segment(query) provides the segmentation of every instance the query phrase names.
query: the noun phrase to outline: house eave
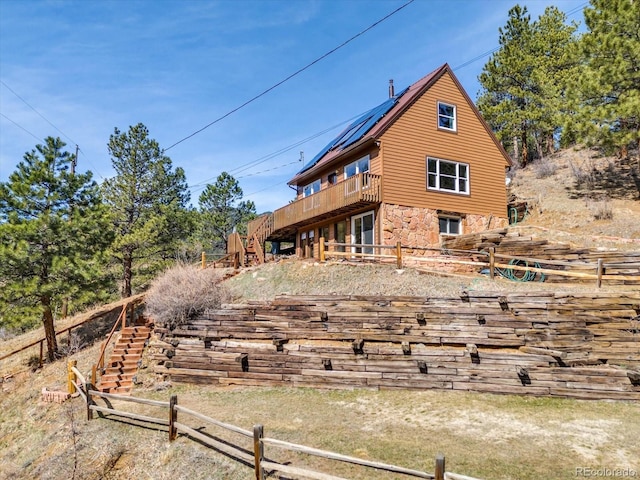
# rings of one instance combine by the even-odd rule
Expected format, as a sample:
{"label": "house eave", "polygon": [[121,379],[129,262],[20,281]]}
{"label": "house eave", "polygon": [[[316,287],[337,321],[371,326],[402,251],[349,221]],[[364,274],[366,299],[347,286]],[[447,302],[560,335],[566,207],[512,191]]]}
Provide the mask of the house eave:
{"label": "house eave", "polygon": [[293,177],[287,184],[291,186],[296,186],[306,181],[310,180],[317,175],[319,171],[329,168],[334,165],[339,163],[346,157],[359,151],[365,150],[373,146],[378,139],[377,137],[369,136],[363,138],[340,152],[336,156],[326,163],[321,162],[304,172]]}

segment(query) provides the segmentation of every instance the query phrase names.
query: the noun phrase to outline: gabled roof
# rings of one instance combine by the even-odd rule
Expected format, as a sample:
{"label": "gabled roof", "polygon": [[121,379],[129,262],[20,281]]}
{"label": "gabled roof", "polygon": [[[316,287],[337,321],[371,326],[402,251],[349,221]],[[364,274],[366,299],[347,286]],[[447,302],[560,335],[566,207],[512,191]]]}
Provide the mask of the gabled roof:
{"label": "gabled roof", "polygon": [[453,74],[448,64],[444,64],[399,93],[362,115],[341,132],[332,140],[287,183],[291,185],[296,184],[302,179],[315,173],[344,153],[372,140],[378,139],[395,120],[442,76],[445,72],[449,72],[457,85],[463,93],[490,135],[504,156],[508,164],[511,164],[511,160],[477,110],[475,106]]}

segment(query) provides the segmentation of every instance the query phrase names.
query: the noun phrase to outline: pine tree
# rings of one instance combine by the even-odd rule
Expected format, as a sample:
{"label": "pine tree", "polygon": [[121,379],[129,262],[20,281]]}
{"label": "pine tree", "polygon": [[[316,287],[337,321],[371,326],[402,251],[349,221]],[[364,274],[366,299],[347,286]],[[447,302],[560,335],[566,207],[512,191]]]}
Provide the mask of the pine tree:
{"label": "pine tree", "polygon": [[[575,42],[576,24],[565,25],[566,16],[555,7],[548,7],[536,22],[532,22],[526,8],[517,5],[509,11],[509,19],[505,27],[499,29],[499,50],[490,58],[479,77],[482,89],[478,102],[478,107],[505,147],[518,157],[521,165],[526,165],[530,157],[540,157],[554,149],[554,137],[562,126],[561,107],[565,91],[565,79],[575,67],[575,59],[571,55],[571,47]],[[530,146],[534,147],[534,153],[529,150]]]}
{"label": "pine tree", "polygon": [[0,183],[0,276],[3,280],[0,300],[12,313],[13,318],[41,316],[45,331],[49,361],[53,360],[58,352],[54,322],[54,309],[66,298],[77,299],[100,291],[104,281],[103,270],[104,251],[110,242],[104,207],[100,200],[97,184],[91,180],[91,173],[75,174],[68,171],[74,156],[63,150],[65,143],[58,138],[47,137],[44,143],[26,154],[6,183]]}
{"label": "pine tree", "polygon": [[204,245],[209,245],[216,251],[224,251],[229,236],[236,227],[239,234],[246,234],[246,223],[256,216],[255,204],[251,201],[242,201],[243,192],[237,180],[226,172],[222,172],[217,178],[215,185],[208,184],[199,198],[199,202],[201,217],[201,234]]}
{"label": "pine tree", "polygon": [[122,267],[122,280],[121,295],[128,298],[134,290],[134,277],[138,279],[137,285],[142,285],[175,257],[180,240],[189,236],[191,232],[190,217],[185,210],[189,197],[183,168],[173,169],[171,159],[163,153],[156,140],[150,139],[148,129],[140,122],[125,133],[116,128],[110,138],[108,146],[116,176],[105,181],[102,186],[105,199],[111,210],[111,216],[116,237],[112,247],[112,256]]}
{"label": "pine tree", "polygon": [[621,157],[628,157],[630,150],[638,148],[640,140],[640,0],[591,0],[591,6],[584,9],[584,13],[588,30],[582,37],[580,43],[580,50],[583,60],[583,67],[578,78],[575,99],[575,107],[578,114],[567,127],[575,130],[577,138],[589,145],[597,145],[609,151],[617,150]]}

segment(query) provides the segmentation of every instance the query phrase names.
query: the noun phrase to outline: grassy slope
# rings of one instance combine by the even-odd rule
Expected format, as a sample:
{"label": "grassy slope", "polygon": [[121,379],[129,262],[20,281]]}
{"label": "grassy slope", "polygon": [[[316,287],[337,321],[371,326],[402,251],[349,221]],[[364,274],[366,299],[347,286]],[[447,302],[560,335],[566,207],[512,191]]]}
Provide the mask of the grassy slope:
{"label": "grassy slope", "polygon": [[[172,392],[179,396],[180,403],[217,418],[249,429],[256,422],[264,423],[267,435],[348,454],[431,471],[435,453],[445,452],[449,470],[485,478],[502,479],[554,479],[575,478],[575,467],[633,468],[640,473],[637,440],[640,436],[640,406],[635,404],[546,399],[430,391],[423,392],[319,391],[309,389],[209,388],[175,384],[169,391],[158,391],[156,380],[147,368],[139,374],[143,382],[134,395],[166,400]],[[25,363],[34,352],[27,352],[0,364],[0,374],[20,372],[0,385],[0,478],[63,478],[244,479],[253,476],[250,469],[183,437],[170,445],[165,431],[132,427],[127,423],[98,419],[87,423],[83,403],[78,398],[60,405],[41,402],[41,388],[63,389],[66,376],[64,360],[47,366],[35,373],[29,373]],[[543,284],[528,285],[436,277],[407,270],[400,275],[391,267],[355,267],[345,264],[316,265],[308,262],[284,262],[247,271],[228,282],[234,295],[242,299],[265,299],[281,293],[300,294],[345,294],[456,295],[463,289],[501,290],[550,288]],[[552,228],[551,237],[580,244],[638,249],[638,243],[605,241],[600,235],[640,239],[640,220],[640,204],[631,187],[612,190],[613,220],[593,221],[593,199],[573,189],[574,167],[610,162],[565,152],[553,159],[559,165],[554,175],[539,179],[534,167],[517,172],[513,186],[518,195],[537,201],[539,206],[525,221],[524,225]],[[391,478],[349,467],[340,471],[334,464],[310,461],[319,468],[354,478]],[[86,371],[99,355],[97,344],[73,355],[81,369]],[[34,331],[26,337],[0,342],[0,356],[39,334]],[[167,414],[143,406],[124,407],[163,418]],[[297,456],[283,457],[276,450],[266,452],[281,460],[311,461]]]}

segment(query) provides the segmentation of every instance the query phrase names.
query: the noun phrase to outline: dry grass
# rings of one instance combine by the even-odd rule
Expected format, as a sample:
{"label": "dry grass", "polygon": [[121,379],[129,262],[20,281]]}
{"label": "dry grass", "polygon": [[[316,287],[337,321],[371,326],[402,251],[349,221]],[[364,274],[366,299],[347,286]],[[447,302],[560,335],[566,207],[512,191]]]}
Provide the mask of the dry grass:
{"label": "dry grass", "polygon": [[159,325],[173,327],[182,324],[192,317],[208,308],[218,308],[229,299],[226,288],[221,282],[223,278],[221,271],[214,269],[204,269],[189,265],[176,265],[168,270],[153,281],[146,297],[146,311]]}
{"label": "dry grass", "polygon": [[[541,178],[536,171],[535,163],[525,169],[517,169],[509,189],[521,199],[527,199],[536,206],[519,225],[546,228],[550,232],[539,235],[557,241],[567,241],[581,246],[615,248],[623,250],[640,250],[640,187],[635,180],[640,173],[636,167],[622,164],[614,158],[598,156],[596,152],[589,150],[564,150],[547,159],[556,165],[555,173]],[[597,212],[589,208],[595,202],[606,202],[602,218],[594,219]],[[618,237],[626,240],[620,242],[608,237]]]}
{"label": "dry grass", "polygon": [[[217,419],[248,429],[258,422],[264,425],[267,436],[363,458],[431,471],[436,453],[446,453],[448,470],[487,479],[573,479],[577,467],[631,468],[640,472],[640,461],[636,451],[640,430],[640,404],[584,401],[439,391],[319,390],[303,388],[229,388],[177,385],[161,392],[149,368],[141,369],[142,384],[133,395],[167,401],[171,394],[177,394],[180,404]],[[97,419],[87,422],[82,399],[74,399],[61,405],[42,403],[39,393],[42,387],[63,388],[65,364],[57,361],[36,374],[14,379],[0,396],[0,478],[155,479],[196,479],[231,480],[252,478],[252,469],[182,436],[169,444],[166,428],[141,428],[132,421]],[[379,480],[393,478],[389,474],[267,448],[267,457],[355,479]],[[115,407],[161,418],[168,416],[165,409],[116,402]],[[230,440],[250,450],[251,441],[208,425],[202,432]],[[97,353],[97,345],[74,356],[80,365],[89,365]],[[195,428],[204,427],[203,422],[181,415],[180,420]]]}
{"label": "dry grass", "polygon": [[[423,273],[411,267],[400,271],[389,265],[330,262],[322,264],[312,261],[284,260],[277,263],[272,263],[246,269],[239,274],[225,282],[232,297],[238,302],[249,300],[269,300],[278,295],[389,295],[457,297],[464,291],[555,291],[561,288],[572,291],[583,292],[593,292],[593,284],[571,284],[564,285],[536,282],[514,282],[499,277],[494,281],[483,275],[464,275],[442,276],[432,273]],[[621,286],[604,286],[601,291],[619,291]]]}

